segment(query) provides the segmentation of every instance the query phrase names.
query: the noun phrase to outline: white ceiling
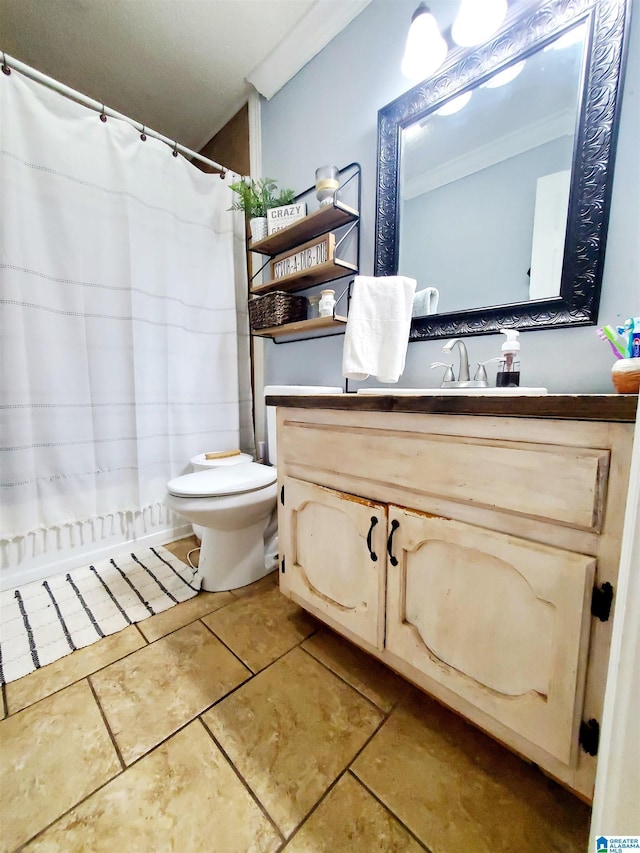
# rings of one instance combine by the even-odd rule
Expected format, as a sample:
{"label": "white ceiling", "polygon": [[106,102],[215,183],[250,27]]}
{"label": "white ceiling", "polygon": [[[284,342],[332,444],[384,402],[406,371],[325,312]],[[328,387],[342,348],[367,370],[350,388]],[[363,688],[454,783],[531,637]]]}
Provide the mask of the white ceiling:
{"label": "white ceiling", "polygon": [[361,10],[370,0],[0,0],[0,49],[32,67],[197,151],[223,126],[247,100],[252,87],[246,80],[248,75],[261,93],[270,97]]}

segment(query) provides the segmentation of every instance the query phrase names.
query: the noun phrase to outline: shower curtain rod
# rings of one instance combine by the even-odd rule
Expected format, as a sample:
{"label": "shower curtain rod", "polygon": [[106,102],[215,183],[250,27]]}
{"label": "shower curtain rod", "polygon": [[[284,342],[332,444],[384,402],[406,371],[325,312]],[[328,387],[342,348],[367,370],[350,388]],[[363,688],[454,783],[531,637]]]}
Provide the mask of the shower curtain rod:
{"label": "shower curtain rod", "polygon": [[3,52],[2,71],[6,74],[10,73],[11,67],[34,80],[106,116],[110,116],[124,121],[142,132],[163,142],[174,150],[219,170],[223,175],[228,172],[236,175],[234,171],[186,147],[139,122],[134,120],[127,116],[114,110],[82,93],[71,88],[16,59]]}

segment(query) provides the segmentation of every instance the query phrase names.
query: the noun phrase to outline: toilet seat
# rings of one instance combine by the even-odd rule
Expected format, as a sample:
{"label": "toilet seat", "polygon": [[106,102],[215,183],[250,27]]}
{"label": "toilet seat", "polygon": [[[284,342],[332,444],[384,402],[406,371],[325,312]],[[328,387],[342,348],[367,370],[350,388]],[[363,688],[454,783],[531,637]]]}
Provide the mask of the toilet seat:
{"label": "toilet seat", "polygon": [[250,492],[262,489],[274,483],[277,478],[277,469],[253,462],[243,462],[238,464],[222,468],[214,469],[187,474],[173,479],[167,485],[168,492],[177,497],[193,498],[218,497]]}

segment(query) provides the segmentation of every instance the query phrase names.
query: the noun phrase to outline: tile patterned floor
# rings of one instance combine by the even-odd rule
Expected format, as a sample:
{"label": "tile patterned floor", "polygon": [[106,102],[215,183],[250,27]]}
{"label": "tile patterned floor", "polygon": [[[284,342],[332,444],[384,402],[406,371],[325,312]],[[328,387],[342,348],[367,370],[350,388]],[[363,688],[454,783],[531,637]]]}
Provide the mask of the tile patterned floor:
{"label": "tile patterned floor", "polygon": [[[581,853],[587,849],[590,810],[559,786],[331,632],[279,594],[274,574],[254,585],[231,593],[206,593],[77,652],[5,687],[0,725],[0,851],[161,853],[168,850],[184,853],[331,853],[476,853],[558,851]],[[169,547],[182,558],[192,543],[184,540]]]}

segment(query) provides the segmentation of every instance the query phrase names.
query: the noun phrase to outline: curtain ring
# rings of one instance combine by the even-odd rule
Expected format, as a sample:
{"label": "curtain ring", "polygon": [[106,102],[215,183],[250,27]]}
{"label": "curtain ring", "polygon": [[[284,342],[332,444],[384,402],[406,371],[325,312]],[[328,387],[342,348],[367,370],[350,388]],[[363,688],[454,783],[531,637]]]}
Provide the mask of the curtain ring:
{"label": "curtain ring", "polygon": [[11,70],[7,64],[6,63],[6,56],[3,50],[2,55],[2,70],[4,74],[8,76],[11,74]]}
{"label": "curtain ring", "polygon": [[102,110],[100,114],[100,119],[103,123],[107,121],[107,117],[105,113],[105,106],[103,103],[102,108]]}
{"label": "curtain ring", "polygon": [[224,169],[222,169],[219,174],[220,179],[224,180],[226,176],[226,170]]}
{"label": "curtain ring", "polygon": [[145,131],[145,127],[143,124],[142,129],[140,136],[141,141],[143,141],[143,142],[147,140],[147,137]]}
{"label": "curtain ring", "polygon": [[176,140],[174,143],[174,148],[172,153],[174,157],[178,157],[177,142]]}

